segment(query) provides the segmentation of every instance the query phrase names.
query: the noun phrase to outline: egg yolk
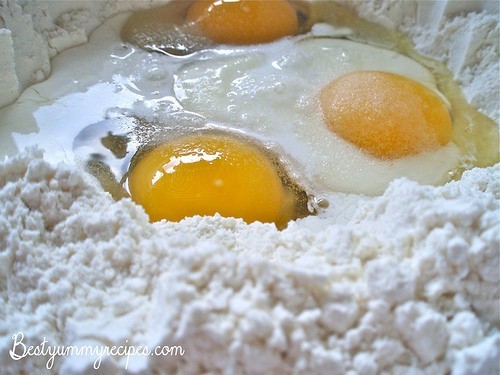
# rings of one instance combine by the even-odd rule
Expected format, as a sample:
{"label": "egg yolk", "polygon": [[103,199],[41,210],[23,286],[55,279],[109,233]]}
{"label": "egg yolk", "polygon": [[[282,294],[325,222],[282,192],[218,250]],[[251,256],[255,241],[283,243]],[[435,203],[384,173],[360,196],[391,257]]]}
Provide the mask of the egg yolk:
{"label": "egg yolk", "polygon": [[326,122],[329,128],[343,138],[367,152],[381,159],[393,159],[417,154],[424,151],[434,150],[448,143],[452,135],[452,121],[447,107],[438,95],[420,83],[396,74],[377,71],[359,71],[344,75],[324,87],[320,94],[320,105]]}
{"label": "egg yolk", "polygon": [[292,209],[289,196],[285,190],[276,168],[266,155],[256,146],[239,138],[222,135],[195,134],[181,137],[159,146],[146,153],[133,165],[128,178],[128,185],[133,200],[142,205],[152,221],[164,220],[179,221],[186,217],[197,215],[211,215],[218,213],[223,216],[241,218],[248,223],[256,221],[277,223],[281,227],[291,219]]}
{"label": "egg yolk", "polygon": [[208,1],[198,0],[188,10],[186,20],[195,23],[204,35],[216,43],[229,44],[256,44],[269,42],[285,36],[297,34],[298,25],[297,15],[293,7],[285,0],[224,0]]}

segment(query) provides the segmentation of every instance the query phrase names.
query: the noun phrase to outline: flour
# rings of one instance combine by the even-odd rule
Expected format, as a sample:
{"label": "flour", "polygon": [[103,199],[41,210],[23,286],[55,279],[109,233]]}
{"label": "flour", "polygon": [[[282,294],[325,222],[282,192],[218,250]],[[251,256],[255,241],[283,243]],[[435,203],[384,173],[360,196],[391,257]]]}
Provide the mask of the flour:
{"label": "flour", "polygon": [[455,79],[460,82],[467,100],[496,121],[500,121],[500,92],[497,79],[500,66],[498,44],[499,32],[499,11],[498,2],[492,1],[459,2],[449,1],[405,2],[349,0],[340,2],[346,6],[357,10],[360,16],[369,20],[393,29],[398,29],[411,37],[418,51],[423,54],[446,63],[454,75]]}
{"label": "flour", "polygon": [[[44,366],[43,358],[13,362],[6,354],[11,346],[12,329],[23,331],[33,345],[47,337],[52,344],[119,343],[159,345],[182,345],[187,348],[185,358],[133,358],[128,365],[152,369],[166,368],[187,373],[201,373],[203,369],[231,373],[297,372],[322,373],[371,372],[407,373],[413,367],[425,373],[445,373],[449,367],[459,372],[464,364],[472,368],[491,368],[497,364],[495,352],[500,340],[494,329],[498,326],[498,227],[499,167],[469,171],[462,180],[439,188],[424,187],[405,180],[395,181],[383,196],[361,206],[350,226],[331,225],[317,234],[297,223],[280,233],[266,223],[247,225],[237,219],[191,218],[181,224],[167,223],[148,224],[143,211],[126,199],[115,203],[78,172],[62,165],[55,169],[42,160],[40,152],[34,151],[3,163],[0,172],[2,208],[2,299],[2,368],[13,373],[31,365]],[[94,358],[78,371],[69,357],[55,361],[62,373],[90,371]],[[124,358],[108,359],[109,369],[122,370]]]}
{"label": "flour", "polygon": [[[182,223],[150,223],[141,208],[126,199],[115,202],[90,179],[72,166],[47,164],[41,151],[34,148],[0,163],[0,317],[0,363],[3,373],[39,373],[90,374],[96,357],[56,356],[53,370],[45,370],[48,357],[34,356],[15,361],[9,356],[13,334],[23,331],[25,345],[38,345],[45,337],[51,345],[149,345],[180,345],[186,350],[184,356],[130,356],[102,357],[101,373],[127,373],[324,374],[494,374],[499,372],[500,277],[499,234],[500,166],[467,171],[461,180],[436,188],[401,179],[394,181],[381,197],[361,202],[348,225],[332,224],[333,205],[325,215],[298,220],[280,233],[272,224],[245,224],[241,220],[213,217],[185,219]],[[422,14],[422,7],[401,2],[352,3],[363,14],[380,20],[386,17],[409,32],[430,55],[442,51],[449,64],[453,60],[451,46],[456,30],[491,28],[491,17],[460,14],[451,9],[432,25],[445,34],[429,43],[422,25],[411,23],[412,15]],[[480,86],[489,84],[497,62],[488,57],[496,43],[489,32],[484,40],[471,42],[470,46],[490,46],[481,59],[476,53],[466,53],[453,71],[463,79],[464,92],[487,113],[498,116],[498,102],[481,94]],[[85,11],[97,5],[88,5],[82,11],[59,16],[69,30],[74,22],[84,29]],[[73,43],[64,37],[57,42],[63,48]]]}
{"label": "flour", "polygon": [[[0,64],[0,84],[7,77],[9,85],[3,85],[0,94],[0,107],[7,105],[13,101],[31,84],[45,80],[50,75],[51,69],[50,59],[65,49],[87,42],[89,34],[106,19],[125,10],[130,10],[150,7],[155,4],[165,2],[160,0],[145,0],[137,1],[127,0],[115,1],[111,0],[97,1],[39,1],[35,3],[29,0],[1,0],[0,5],[0,45],[2,49],[2,56],[0,62],[7,60],[5,64]],[[4,93],[4,88],[9,89]]]}

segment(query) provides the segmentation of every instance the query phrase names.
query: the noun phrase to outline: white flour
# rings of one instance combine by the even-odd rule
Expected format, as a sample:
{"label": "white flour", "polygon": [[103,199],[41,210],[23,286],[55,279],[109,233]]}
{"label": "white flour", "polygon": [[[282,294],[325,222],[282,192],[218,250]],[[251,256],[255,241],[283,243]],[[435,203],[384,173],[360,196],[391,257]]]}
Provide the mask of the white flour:
{"label": "white flour", "polygon": [[[310,217],[297,222],[280,232],[270,225],[220,218],[192,218],[179,223],[149,223],[143,211],[128,200],[114,201],[74,167],[48,165],[39,150],[30,150],[0,164],[0,365],[3,373],[43,373],[48,357],[34,356],[15,361],[9,355],[13,334],[23,332],[25,345],[39,345],[45,337],[50,345],[183,345],[185,356],[129,357],[129,373],[322,374],[497,374],[499,370],[500,343],[499,236],[500,166],[466,172],[462,180],[437,188],[421,186],[407,180],[394,181],[383,196],[361,204],[349,226],[332,225],[328,217]],[[498,120],[498,51],[494,35],[498,35],[498,16],[471,14],[463,17],[444,2],[418,7],[403,1],[350,2],[363,14],[381,22],[386,17],[413,35],[420,49],[430,55],[443,56],[462,82],[466,95],[486,113]],[[91,373],[96,356],[72,357],[55,357],[53,372],[82,374]],[[99,370],[105,374],[124,373],[127,356],[104,357]],[[436,16],[444,3],[443,14],[449,20],[432,23],[433,29],[412,22],[412,16],[426,13]],[[463,30],[470,30],[470,43],[460,59],[452,50],[466,38]],[[4,38],[0,32],[0,47],[13,43]],[[86,26],[97,22],[95,17],[87,16]],[[16,78],[20,87],[28,82]],[[62,45],[74,43],[62,38]]]}
{"label": "white flour", "polygon": [[2,52],[0,56],[0,107],[10,103],[16,99],[28,85],[47,79],[50,74],[51,68],[50,59],[65,49],[87,42],[89,34],[106,19],[125,10],[139,9],[152,6],[152,4],[166,2],[161,0],[143,0],[139,1],[127,0],[110,0],[88,1],[82,0],[58,1],[0,0],[0,48]]}

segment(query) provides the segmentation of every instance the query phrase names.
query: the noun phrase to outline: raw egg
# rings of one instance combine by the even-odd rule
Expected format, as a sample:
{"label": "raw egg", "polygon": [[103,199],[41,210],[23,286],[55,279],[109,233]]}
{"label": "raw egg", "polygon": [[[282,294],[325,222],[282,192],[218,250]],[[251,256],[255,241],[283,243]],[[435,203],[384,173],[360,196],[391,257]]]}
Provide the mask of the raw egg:
{"label": "raw egg", "polygon": [[452,121],[447,106],[435,92],[415,81],[400,75],[379,71],[357,71],[339,77],[321,90],[320,99],[321,108],[328,127],[343,138],[365,151],[381,159],[394,159],[438,149],[450,141],[452,134]]}
{"label": "raw egg", "polygon": [[296,12],[290,3],[285,0],[221,0],[207,1],[199,0],[189,7],[186,20],[195,23],[202,35],[217,43],[228,44],[253,44],[269,42],[286,36],[295,35],[298,29],[298,20]]}
{"label": "raw egg", "polygon": [[173,55],[186,55],[221,44],[238,45],[245,45],[265,43],[274,41],[305,32],[310,26],[307,21],[310,10],[309,3],[301,0],[211,0],[207,1],[203,0],[187,1],[172,1],[163,7],[135,12],[122,27],[121,36],[124,41],[132,43],[146,49]]}
{"label": "raw egg", "polygon": [[213,215],[218,212],[221,216],[241,218],[250,223],[255,221],[275,223],[279,226],[283,226],[292,218],[295,203],[293,194],[286,189],[274,164],[260,148],[245,140],[226,134],[201,134],[195,133],[173,139],[141,154],[133,164],[128,177],[128,186],[133,200],[142,205],[152,221],[167,219],[171,221],[179,221],[187,217],[198,215]]}
{"label": "raw egg", "polygon": [[297,40],[283,40],[277,44],[248,53],[238,51],[184,66],[176,75],[175,93],[184,108],[198,113],[213,121],[238,124],[239,128],[263,134],[277,143],[296,161],[301,175],[305,176],[318,191],[330,191],[371,195],[382,193],[391,181],[399,177],[408,177],[421,183],[437,185],[449,181],[453,173],[464,164],[468,156],[452,138],[456,128],[452,126],[449,103],[439,91],[433,73],[415,60],[393,51],[352,41],[321,37],[304,37]]}
{"label": "raw egg", "polygon": [[467,103],[446,67],[416,54],[402,36],[363,21],[333,2],[276,1],[170,1],[166,6],[116,17],[97,29],[86,45],[65,51],[54,60],[58,65],[50,79],[27,90],[14,107],[3,109],[0,117],[1,129],[16,129],[23,123],[27,131],[11,133],[19,146],[37,144],[48,150],[47,156],[56,161],[75,156],[116,199],[129,195],[143,206],[153,221],[164,219],[175,221],[194,215],[220,215],[273,223],[283,229],[290,220],[327,209],[328,215],[341,216],[342,206],[352,205],[352,196],[381,194],[393,179],[405,177],[424,184],[438,185],[459,177],[462,170],[476,166],[487,166],[498,162],[498,126]]}

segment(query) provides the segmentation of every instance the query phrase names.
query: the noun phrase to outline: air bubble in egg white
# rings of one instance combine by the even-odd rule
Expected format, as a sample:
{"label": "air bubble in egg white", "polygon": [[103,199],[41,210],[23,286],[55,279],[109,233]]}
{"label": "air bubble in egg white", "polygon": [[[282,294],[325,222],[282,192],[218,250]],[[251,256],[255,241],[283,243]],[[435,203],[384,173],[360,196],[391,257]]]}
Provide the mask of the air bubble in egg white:
{"label": "air bubble in egg white", "polygon": [[169,76],[169,74],[168,70],[163,68],[159,66],[151,66],[145,75],[148,80],[153,81],[161,81],[165,79]]}
{"label": "air bubble in egg white", "polygon": [[350,63],[352,60],[350,53],[349,53],[344,49],[340,49],[339,52],[337,59],[338,62],[343,64]]}
{"label": "air bubble in egg white", "polygon": [[[115,45],[113,48],[110,56],[114,59],[123,60],[125,59],[135,52],[134,48],[130,46],[125,44],[120,44],[122,45]],[[116,64],[116,60],[114,63]]]}
{"label": "air bubble in egg white", "polygon": [[320,198],[315,198],[315,203],[318,208],[326,209],[327,208],[330,206],[330,201],[329,203],[328,199],[319,197]]}
{"label": "air bubble in egg white", "polygon": [[128,116],[132,115],[128,109],[119,107],[113,107],[106,110],[104,118],[107,119],[114,119]]}
{"label": "air bubble in egg white", "polygon": [[353,31],[351,29],[344,27],[336,27],[332,25],[324,23],[318,23],[313,26],[311,30],[311,34],[317,37],[335,37],[339,38],[348,36],[353,34]]}
{"label": "air bubble in egg white", "polygon": [[281,82],[277,82],[273,87],[273,91],[277,94],[285,94],[287,89],[285,84]]}

